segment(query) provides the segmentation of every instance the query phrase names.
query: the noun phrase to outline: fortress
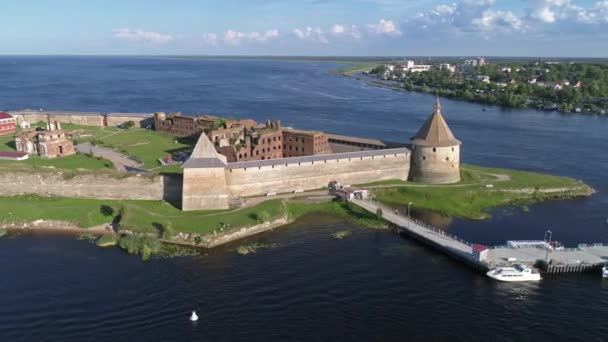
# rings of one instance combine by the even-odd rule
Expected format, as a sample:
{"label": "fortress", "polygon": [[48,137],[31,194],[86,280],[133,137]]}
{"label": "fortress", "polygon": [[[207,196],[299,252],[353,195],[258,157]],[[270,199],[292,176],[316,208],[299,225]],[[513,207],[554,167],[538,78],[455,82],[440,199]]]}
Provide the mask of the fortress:
{"label": "fortress", "polygon": [[[131,121],[141,127],[152,128],[177,137],[199,136],[190,158],[184,163],[182,175],[158,175],[147,181],[132,176],[121,180],[100,176],[77,176],[72,179],[39,174],[30,176],[18,173],[0,174],[6,178],[5,186],[0,192],[4,195],[31,193],[72,197],[145,200],[181,200],[182,210],[227,209],[242,197],[292,193],[325,188],[334,180],[344,185],[369,183],[387,180],[397,180],[436,184],[448,184],[460,181],[460,141],[455,138],[442,114],[438,99],[431,115],[408,144],[337,135],[314,131],[305,131],[282,127],[278,120],[259,125],[250,119],[232,120],[209,116],[188,117],[175,114],[170,115],[141,113],[78,113],[35,111],[19,111],[10,113],[20,125],[52,120],[53,127],[48,126],[48,134],[54,134],[58,144],[63,138],[60,123],[69,123],[96,126],[119,126]],[[59,155],[73,153],[72,147],[62,144],[50,148],[45,139],[32,140],[22,134],[16,138],[16,146],[29,152],[34,146],[30,142],[39,144],[37,151]]]}
{"label": "fortress", "polygon": [[392,179],[437,184],[454,183],[460,181],[460,141],[455,138],[442,115],[438,99],[433,112],[418,132],[411,140],[411,150],[407,148],[388,148],[272,159],[229,162],[226,156],[219,153],[206,134],[201,134],[190,158],[183,166],[182,210],[228,209],[233,198],[241,197],[305,191],[326,187],[332,181],[337,181],[343,184],[361,184]]}

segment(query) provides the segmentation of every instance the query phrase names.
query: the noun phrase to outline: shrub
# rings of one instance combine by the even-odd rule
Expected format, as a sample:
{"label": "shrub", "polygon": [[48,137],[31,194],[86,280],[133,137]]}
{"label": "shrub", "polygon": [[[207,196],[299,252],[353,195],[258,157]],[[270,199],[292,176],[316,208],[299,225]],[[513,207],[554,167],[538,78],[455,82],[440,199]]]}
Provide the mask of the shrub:
{"label": "shrub", "polygon": [[159,240],[151,237],[134,235],[124,235],[118,240],[118,245],[121,249],[125,250],[130,254],[138,254],[142,256],[142,260],[146,261],[154,254],[159,252],[161,249],[161,245]]}
{"label": "shrub", "polygon": [[124,123],[124,127],[125,129],[129,129],[135,126],[135,123],[132,121],[128,121]]}
{"label": "shrub", "polygon": [[111,206],[105,205],[101,205],[100,209],[100,213],[105,216],[111,216],[114,214],[114,210]]}
{"label": "shrub", "polygon": [[262,223],[266,222],[270,220],[270,216],[268,212],[266,211],[261,211],[255,214],[255,218],[258,223]]}

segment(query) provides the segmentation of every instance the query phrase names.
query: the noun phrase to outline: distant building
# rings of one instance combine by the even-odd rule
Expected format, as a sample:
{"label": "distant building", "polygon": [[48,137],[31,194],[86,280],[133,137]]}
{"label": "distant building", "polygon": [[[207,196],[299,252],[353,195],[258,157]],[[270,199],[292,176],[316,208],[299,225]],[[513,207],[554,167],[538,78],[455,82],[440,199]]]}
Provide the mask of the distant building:
{"label": "distant building", "polygon": [[439,65],[440,70],[446,70],[452,73],[454,73],[456,70],[456,66],[448,63],[443,63]]}
{"label": "distant building", "polygon": [[490,83],[490,77],[485,75],[477,75],[475,79],[480,82],[486,83]]}
{"label": "distant building", "polygon": [[433,67],[430,65],[416,65],[414,61],[410,60],[408,60],[403,63],[405,64],[396,65],[393,70],[396,73],[400,73],[404,74],[408,72],[423,72],[428,71]]}
{"label": "distant building", "polygon": [[473,59],[465,60],[463,64],[467,67],[471,67],[482,66],[488,64],[484,57],[477,57],[479,58]]}
{"label": "distant building", "polygon": [[3,112],[0,112],[0,135],[8,134],[13,133],[16,131],[16,127],[17,123],[15,118],[11,115],[7,113]]}
{"label": "distant building", "polygon": [[75,153],[74,145],[72,141],[61,128],[60,122],[52,121],[48,116],[47,129],[41,131],[34,129],[30,129],[24,130],[18,133],[15,138],[15,143],[17,151],[33,155],[37,155],[44,158],[53,158],[71,155]]}

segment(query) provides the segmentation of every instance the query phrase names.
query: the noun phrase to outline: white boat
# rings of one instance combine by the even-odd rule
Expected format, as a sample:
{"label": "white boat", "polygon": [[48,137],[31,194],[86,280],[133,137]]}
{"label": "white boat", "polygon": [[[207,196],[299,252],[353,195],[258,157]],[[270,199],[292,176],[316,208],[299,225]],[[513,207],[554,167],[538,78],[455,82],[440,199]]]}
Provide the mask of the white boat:
{"label": "white boat", "polygon": [[190,318],[191,322],[192,320],[193,322],[198,320],[198,316],[195,311],[192,311],[192,313]]}
{"label": "white boat", "polygon": [[493,279],[501,281],[512,282],[533,281],[537,281],[541,280],[541,275],[534,269],[528,267],[524,265],[515,265],[512,267],[497,267],[492,269],[486,273],[487,276]]}
{"label": "white boat", "polygon": [[608,266],[603,266],[602,269],[602,277],[604,278],[608,278]]}

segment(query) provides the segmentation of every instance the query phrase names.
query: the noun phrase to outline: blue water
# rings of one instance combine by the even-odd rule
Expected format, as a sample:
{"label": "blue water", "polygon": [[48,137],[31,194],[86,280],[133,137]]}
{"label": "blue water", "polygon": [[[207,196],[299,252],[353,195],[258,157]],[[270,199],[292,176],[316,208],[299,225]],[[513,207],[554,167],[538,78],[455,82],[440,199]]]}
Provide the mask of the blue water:
{"label": "blue water", "polygon": [[[261,240],[277,243],[277,247],[249,256],[237,256],[230,246],[197,258],[159,259],[144,263],[115,249],[101,250],[88,243],[61,236],[22,235],[0,240],[0,341],[60,340],[65,341],[96,340],[310,340],[547,339],[603,339],[608,333],[602,320],[608,313],[608,287],[596,275],[553,277],[533,285],[498,284],[446,258],[398,236],[365,230],[329,218],[305,220],[286,228],[252,238],[243,243]],[[282,120],[284,125],[404,142],[415,133],[432,109],[432,96],[387,90],[327,73],[337,65],[329,63],[202,59],[111,57],[0,57],[0,110],[35,108],[58,110],[143,112],[174,111]],[[447,229],[471,241],[500,245],[508,239],[542,239],[545,228],[553,230],[554,238],[568,245],[593,241],[608,241],[608,151],[608,118],[601,117],[491,108],[484,113],[477,104],[442,99],[443,111],[454,133],[463,141],[462,160],[467,163],[553,173],[581,179],[599,191],[594,197],[533,205],[528,213],[516,208],[496,209],[491,220],[480,222],[454,220]],[[356,233],[349,240],[332,240],[330,232],[346,228]],[[190,309],[197,308],[202,319],[194,326],[186,320]]]}

